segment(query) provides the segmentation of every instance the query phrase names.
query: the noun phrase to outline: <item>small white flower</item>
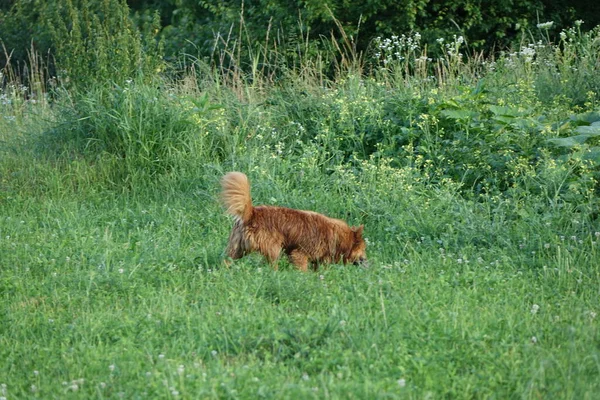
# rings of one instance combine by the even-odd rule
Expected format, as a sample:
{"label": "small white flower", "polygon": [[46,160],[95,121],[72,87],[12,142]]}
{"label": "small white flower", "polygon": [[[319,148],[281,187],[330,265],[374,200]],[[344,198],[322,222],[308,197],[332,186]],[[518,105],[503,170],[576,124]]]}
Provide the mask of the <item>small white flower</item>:
{"label": "small white flower", "polygon": [[215,357],[217,356],[218,352],[216,350],[212,350],[211,353],[212,356]]}
{"label": "small white flower", "polygon": [[124,272],[124,269],[122,268],[121,268],[117,271],[121,274],[125,273]]}
{"label": "small white flower", "polygon": [[403,378],[400,379],[399,378],[397,382],[400,387],[405,387],[406,385],[406,380]]}
{"label": "small white flower", "polygon": [[538,340],[537,340],[536,336],[532,336],[531,338],[531,342],[534,344],[536,344]]}
{"label": "small white flower", "polygon": [[101,389],[107,388],[106,387],[106,383],[104,382],[100,382],[100,383],[99,385]]}
{"label": "small white flower", "polygon": [[582,20],[578,20],[573,23],[577,26],[579,26],[585,22]]}
{"label": "small white flower", "polygon": [[305,372],[304,374],[303,372],[302,378],[304,381],[308,381],[310,379],[308,374]]}
{"label": "small white flower", "polygon": [[112,373],[115,369],[115,366],[116,365],[112,364],[110,366],[109,364],[109,369]]}
{"label": "small white flower", "polygon": [[554,22],[552,21],[550,21],[548,22],[536,24],[537,28],[542,29],[548,30],[549,29],[553,26]]}
{"label": "small white flower", "polygon": [[165,357],[165,355],[163,354],[159,354],[158,357],[160,360],[164,359]]}
{"label": "small white flower", "polygon": [[535,304],[533,304],[531,309],[531,313],[534,314],[535,314],[539,311],[540,307],[539,305]]}

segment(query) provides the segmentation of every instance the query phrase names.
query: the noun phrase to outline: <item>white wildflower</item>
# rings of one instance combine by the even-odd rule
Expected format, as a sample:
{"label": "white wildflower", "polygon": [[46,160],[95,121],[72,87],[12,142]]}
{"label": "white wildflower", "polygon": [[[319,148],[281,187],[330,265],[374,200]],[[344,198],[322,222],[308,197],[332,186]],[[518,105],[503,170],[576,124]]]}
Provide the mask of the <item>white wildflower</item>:
{"label": "white wildflower", "polygon": [[539,311],[540,307],[538,304],[533,304],[531,309],[531,313],[534,314],[535,314]]}
{"label": "white wildflower", "polygon": [[553,21],[549,21],[549,22],[540,23],[535,26],[540,29],[547,30],[551,28],[552,27],[554,23]]}

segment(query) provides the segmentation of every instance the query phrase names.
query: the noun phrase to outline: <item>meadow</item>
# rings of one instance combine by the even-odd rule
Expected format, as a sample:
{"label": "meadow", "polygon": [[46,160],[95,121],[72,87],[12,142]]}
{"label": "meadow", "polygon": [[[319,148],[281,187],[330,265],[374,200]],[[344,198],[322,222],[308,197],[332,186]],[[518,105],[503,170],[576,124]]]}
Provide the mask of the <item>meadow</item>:
{"label": "meadow", "polygon": [[[430,59],[416,35],[378,39],[369,53],[360,57],[348,46],[334,49],[336,63],[325,65],[322,58],[302,54],[296,64],[281,65],[276,48],[256,52],[250,66],[236,64],[235,51],[224,49],[220,66],[189,58],[178,74],[156,76],[152,81],[125,76],[122,82],[97,82],[80,90],[44,76],[43,68],[31,70],[26,84],[8,69],[3,70],[0,110],[0,399],[180,398],[399,399],[595,399],[600,391],[600,245],[599,200],[600,132],[599,29],[583,32],[577,26],[563,33],[559,44],[533,38],[492,60],[469,53],[462,36],[439,41],[443,56]],[[251,181],[254,202],[312,210],[365,226],[370,267],[324,265],[315,273],[300,273],[284,261],[276,272],[258,256],[249,256],[227,267],[222,261],[231,223],[218,201],[219,177],[231,170],[245,171]]]}

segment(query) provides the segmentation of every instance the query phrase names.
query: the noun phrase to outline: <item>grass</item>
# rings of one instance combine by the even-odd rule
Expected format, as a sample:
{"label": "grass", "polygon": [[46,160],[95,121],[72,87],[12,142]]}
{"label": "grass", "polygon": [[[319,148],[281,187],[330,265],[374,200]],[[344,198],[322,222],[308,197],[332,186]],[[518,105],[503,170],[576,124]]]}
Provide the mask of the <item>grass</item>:
{"label": "grass", "polygon": [[[127,87],[106,85],[81,93],[63,93],[50,102],[35,102],[5,89],[0,134],[0,302],[0,397],[9,398],[541,398],[594,399],[600,390],[599,308],[600,246],[594,135],[573,147],[554,148],[548,139],[573,137],[581,125],[593,131],[597,99],[586,80],[573,79],[581,85],[577,96],[547,97],[552,88],[535,86],[536,73],[511,75],[511,69],[536,67],[512,55],[485,72],[453,59],[451,65],[438,60],[440,82],[410,73],[412,66],[403,64],[360,77],[351,71],[322,86],[293,73],[278,84],[268,81],[229,86],[217,76],[190,74],[176,82],[161,81],[161,90],[134,81]],[[254,202],[310,209],[365,226],[371,268],[334,265],[304,275],[285,263],[275,272],[258,256],[250,256],[226,268],[221,260],[231,223],[218,203],[218,179],[228,170],[242,170],[250,176]]]}

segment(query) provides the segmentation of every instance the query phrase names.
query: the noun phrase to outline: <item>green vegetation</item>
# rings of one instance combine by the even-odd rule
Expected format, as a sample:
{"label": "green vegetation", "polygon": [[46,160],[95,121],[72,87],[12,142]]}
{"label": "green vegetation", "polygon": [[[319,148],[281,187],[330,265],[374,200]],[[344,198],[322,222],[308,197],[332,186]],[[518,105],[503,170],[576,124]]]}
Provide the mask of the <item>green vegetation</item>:
{"label": "green vegetation", "polygon": [[[247,46],[251,64],[241,62],[241,47],[225,47],[217,53],[218,64],[187,59],[178,73],[165,75],[151,35],[132,29],[110,43],[108,35],[86,40],[68,33],[56,65],[66,73],[54,79],[42,60],[32,52],[26,77],[10,64],[2,71],[0,105],[0,398],[465,398],[544,398],[593,399],[600,393],[599,302],[600,256],[599,190],[600,154],[599,52],[600,28],[585,32],[579,25],[562,32],[559,43],[551,43],[542,25],[538,36],[493,60],[467,55],[460,35],[438,41],[443,58],[430,59],[418,34],[376,40],[365,56],[359,56],[350,37],[317,53],[303,46],[293,62],[277,48]],[[245,171],[251,179],[254,202],[314,210],[365,226],[371,268],[334,265],[303,275],[284,262],[276,273],[258,256],[250,256],[227,267],[221,262],[231,223],[218,203],[219,177],[231,170]],[[87,32],[108,32],[122,14],[114,13],[114,19],[88,18]],[[127,54],[114,60],[104,46],[112,46]],[[69,53],[85,52],[79,66]]]}

